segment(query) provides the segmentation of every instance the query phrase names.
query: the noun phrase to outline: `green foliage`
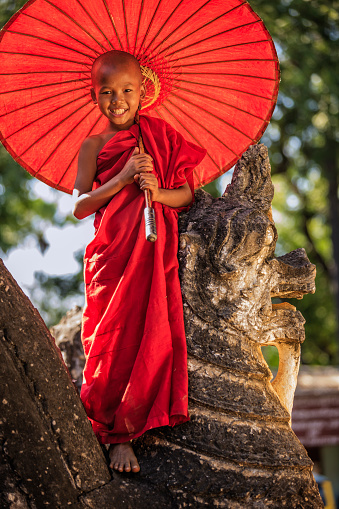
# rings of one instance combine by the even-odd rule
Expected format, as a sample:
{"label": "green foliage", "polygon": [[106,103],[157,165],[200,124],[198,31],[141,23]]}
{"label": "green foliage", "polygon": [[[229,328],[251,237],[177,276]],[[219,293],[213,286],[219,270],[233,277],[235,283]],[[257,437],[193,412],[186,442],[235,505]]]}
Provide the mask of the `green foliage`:
{"label": "green foliage", "polygon": [[0,5],[0,26],[2,27],[10,18],[13,14],[17,11],[25,4],[27,0],[1,0]]}
{"label": "green foliage", "polygon": [[217,197],[221,195],[220,190],[218,184],[220,178],[204,186],[203,189],[204,190],[209,193],[214,197]]}
{"label": "green foliage", "polygon": [[40,198],[35,197],[31,189],[30,185],[32,177],[16,163],[9,155],[1,145],[0,150],[0,221],[2,226],[0,230],[0,252],[8,252],[11,248],[15,247],[29,235],[34,235],[42,252],[45,250],[48,245],[44,238],[43,232],[47,225],[52,222],[56,224],[62,224],[63,220],[56,218],[56,205],[51,203],[46,203]]}
{"label": "green foliage", "polygon": [[278,369],[279,363],[279,355],[277,347],[273,346],[263,346],[261,349],[264,357],[267,363],[273,374],[276,374]]}
{"label": "green foliage", "polygon": [[338,149],[329,154],[328,147],[339,137],[338,102],[339,83],[334,69],[337,63],[339,31],[338,25],[339,15],[339,1],[327,2],[315,0],[282,0],[272,3],[265,0],[256,0],[253,4],[263,18],[280,49],[281,85],[277,108],[267,133],[270,139],[272,160],[277,172],[289,172],[292,178],[295,173],[306,176],[316,163],[326,174],[327,170],[323,164],[326,160],[335,159],[338,163]]}
{"label": "green foliage", "polygon": [[[279,236],[276,253],[280,255],[302,246],[306,251],[311,260],[317,264],[316,295],[306,295],[301,301],[291,301],[303,315],[306,320],[306,341],[302,349],[303,363],[322,364],[327,364],[335,361],[336,349],[336,335],[337,327],[335,303],[333,296],[329,290],[330,283],[329,276],[325,268],[332,264],[332,245],[330,235],[330,226],[328,221],[327,182],[321,175],[319,171],[314,171],[302,185],[307,193],[307,204],[303,203],[297,193],[291,192],[291,186],[286,176],[279,174],[273,177],[275,192],[273,216],[277,224]],[[309,234],[305,233],[305,222],[307,222]],[[323,264],[317,262],[319,257],[323,260]]]}

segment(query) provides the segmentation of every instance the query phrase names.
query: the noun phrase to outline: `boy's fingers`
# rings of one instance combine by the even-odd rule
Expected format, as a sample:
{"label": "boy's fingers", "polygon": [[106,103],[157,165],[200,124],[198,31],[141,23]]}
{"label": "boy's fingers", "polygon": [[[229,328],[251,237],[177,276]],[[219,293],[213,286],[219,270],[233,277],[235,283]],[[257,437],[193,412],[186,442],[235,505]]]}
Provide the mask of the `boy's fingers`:
{"label": "boy's fingers", "polygon": [[157,184],[153,181],[151,181],[140,179],[139,181],[139,185],[142,186],[150,186],[155,187],[156,185]]}
{"label": "boy's fingers", "polygon": [[145,172],[141,171],[140,174],[141,177],[149,178],[155,180],[157,178],[152,172],[148,171]]}
{"label": "boy's fingers", "polygon": [[135,168],[135,174],[142,174],[140,173],[150,174],[152,173],[153,167],[145,166],[147,165],[143,165],[140,167]]}
{"label": "boy's fingers", "polygon": [[[141,168],[151,168],[149,169],[153,170],[153,166],[151,162],[147,161],[138,161],[138,167]],[[150,170],[145,170],[148,171]]]}
{"label": "boy's fingers", "polygon": [[149,168],[144,166],[140,168],[139,168],[138,172],[139,174],[141,173],[145,173],[147,172],[148,174],[152,174],[152,168]]}
{"label": "boy's fingers", "polygon": [[139,154],[139,148],[137,147],[135,147],[133,152],[132,155],[133,156]]}
{"label": "boy's fingers", "polygon": [[139,154],[137,153],[132,155],[138,155],[137,160],[142,160],[151,161],[149,162],[153,161],[152,157],[148,154]]}
{"label": "boy's fingers", "polygon": [[139,182],[139,184],[141,188],[148,187],[156,187],[156,182],[153,180],[141,179],[140,177]]}

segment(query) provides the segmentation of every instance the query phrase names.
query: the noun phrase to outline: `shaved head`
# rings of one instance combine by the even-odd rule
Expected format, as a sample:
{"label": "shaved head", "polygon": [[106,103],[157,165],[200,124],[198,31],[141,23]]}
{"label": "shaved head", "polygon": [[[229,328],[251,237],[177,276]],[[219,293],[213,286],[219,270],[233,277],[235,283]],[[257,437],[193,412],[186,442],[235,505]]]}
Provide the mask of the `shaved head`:
{"label": "shaved head", "polygon": [[117,50],[112,50],[101,55],[95,60],[92,69],[92,87],[90,91],[93,102],[98,105],[100,112],[107,118],[108,122],[107,126],[108,132],[115,132],[124,129],[128,129],[135,123],[135,116],[142,105],[142,100],[145,98],[146,92],[142,79],[141,69],[138,60],[132,55],[126,52]]}
{"label": "shaved head", "polygon": [[135,77],[142,83],[142,76],[139,62],[134,56],[126,52],[117,50],[111,50],[111,51],[104,53],[97,58],[94,62],[92,68],[91,74],[92,82],[92,86],[95,87],[97,81],[102,73],[124,70],[135,73]]}

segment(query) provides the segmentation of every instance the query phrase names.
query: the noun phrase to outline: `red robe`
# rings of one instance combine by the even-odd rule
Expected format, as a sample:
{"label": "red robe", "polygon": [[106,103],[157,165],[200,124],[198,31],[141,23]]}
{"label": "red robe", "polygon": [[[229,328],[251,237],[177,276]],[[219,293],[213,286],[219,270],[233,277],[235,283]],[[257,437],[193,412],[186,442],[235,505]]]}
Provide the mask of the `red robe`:
{"label": "red robe", "polygon": [[[86,248],[84,274],[86,289],[86,302],[83,317],[82,339],[86,358],[81,397],[94,431],[100,443],[120,443],[136,438],[150,428],[181,423],[189,420],[187,409],[188,395],[187,358],[177,254],[178,243],[177,210],[154,201],[158,238],[154,244],[145,240],[144,207],[144,194],[135,182],[126,186],[96,213],[94,225],[96,229],[95,237]],[[183,185],[187,179],[193,192],[193,169],[204,158],[205,150],[188,142],[166,122],[146,116],[139,116],[145,149],[153,158],[154,170],[160,187],[170,189]],[[130,129],[121,131],[105,144],[97,158],[97,172],[93,189],[97,188],[119,173],[131,155],[138,142],[139,126],[135,123]]]}

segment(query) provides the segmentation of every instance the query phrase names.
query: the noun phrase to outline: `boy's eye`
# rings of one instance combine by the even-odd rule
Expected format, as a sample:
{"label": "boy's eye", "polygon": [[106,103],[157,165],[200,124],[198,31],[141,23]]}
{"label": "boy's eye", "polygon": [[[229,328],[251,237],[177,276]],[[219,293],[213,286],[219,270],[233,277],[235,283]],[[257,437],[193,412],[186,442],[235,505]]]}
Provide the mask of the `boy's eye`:
{"label": "boy's eye", "polygon": [[131,89],[125,89],[125,92],[130,92],[133,90]]}

